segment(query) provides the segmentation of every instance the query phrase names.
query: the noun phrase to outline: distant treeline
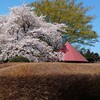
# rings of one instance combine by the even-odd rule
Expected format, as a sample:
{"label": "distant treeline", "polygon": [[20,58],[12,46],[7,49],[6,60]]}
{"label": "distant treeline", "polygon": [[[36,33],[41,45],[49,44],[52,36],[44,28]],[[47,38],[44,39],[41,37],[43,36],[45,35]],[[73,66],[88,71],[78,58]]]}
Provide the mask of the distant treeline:
{"label": "distant treeline", "polygon": [[86,59],[90,62],[100,62],[100,56],[97,52],[93,52],[88,49],[85,51],[81,50],[80,52],[85,58],[86,56]]}

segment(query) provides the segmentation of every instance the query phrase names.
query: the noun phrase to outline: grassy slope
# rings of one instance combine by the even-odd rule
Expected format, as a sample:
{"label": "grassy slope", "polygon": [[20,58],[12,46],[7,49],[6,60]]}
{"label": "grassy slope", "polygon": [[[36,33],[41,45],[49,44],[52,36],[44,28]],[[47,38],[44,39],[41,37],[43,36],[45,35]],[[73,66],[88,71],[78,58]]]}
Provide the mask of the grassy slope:
{"label": "grassy slope", "polygon": [[87,64],[73,63],[8,63],[6,64],[0,64],[0,100],[100,100],[100,64],[91,64],[85,63]]}
{"label": "grassy slope", "polygon": [[100,64],[91,64],[85,63],[87,64],[73,63],[9,63],[7,64],[1,64],[0,67],[0,76],[13,76],[11,77],[20,76],[26,76],[41,75],[39,76],[44,75],[51,75],[55,74],[59,75],[74,74],[89,74],[91,75],[98,74],[96,75],[100,74]]}

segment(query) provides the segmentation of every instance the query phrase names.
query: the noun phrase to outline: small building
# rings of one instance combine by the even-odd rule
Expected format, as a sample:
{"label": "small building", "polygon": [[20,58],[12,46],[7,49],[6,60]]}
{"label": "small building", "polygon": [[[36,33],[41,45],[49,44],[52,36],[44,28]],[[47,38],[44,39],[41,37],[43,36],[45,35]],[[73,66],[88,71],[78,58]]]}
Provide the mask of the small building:
{"label": "small building", "polygon": [[69,42],[67,42],[60,51],[64,53],[64,57],[63,61],[66,62],[84,62],[82,63],[87,62],[89,61],[84,57],[84,56],[80,54],[80,52],[75,49]]}

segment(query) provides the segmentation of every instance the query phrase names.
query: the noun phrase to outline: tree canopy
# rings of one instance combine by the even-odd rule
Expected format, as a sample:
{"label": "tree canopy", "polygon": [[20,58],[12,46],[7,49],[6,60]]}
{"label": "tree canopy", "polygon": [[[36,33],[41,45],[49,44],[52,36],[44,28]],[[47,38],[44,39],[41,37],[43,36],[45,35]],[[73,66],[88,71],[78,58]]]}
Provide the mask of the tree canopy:
{"label": "tree canopy", "polygon": [[100,62],[100,55],[98,53],[94,52],[91,52],[88,48],[86,51],[82,51],[81,49],[80,53],[85,56],[88,61],[91,62]]}
{"label": "tree canopy", "polygon": [[62,48],[62,40],[61,33],[57,31],[60,30],[63,25],[64,27],[64,24],[58,24],[48,23],[44,21],[43,16],[38,17],[35,13],[30,11],[30,7],[24,5],[21,7],[14,7],[12,8],[10,13],[9,14],[4,16],[0,16],[0,60],[5,60],[10,59],[16,56],[22,56],[27,58],[31,61],[37,62],[44,61],[57,61],[61,60],[63,56],[60,52],[56,52],[61,46]]}
{"label": "tree canopy", "polygon": [[64,43],[67,41],[72,42],[70,43],[75,43],[79,44],[88,45],[92,46],[95,42],[97,42],[98,35],[92,28],[91,22],[94,18],[95,17],[87,14],[87,12],[92,8],[90,7],[84,7],[82,2],[78,3],[76,3],[76,0],[39,0],[41,1],[37,1],[30,4],[31,7],[34,7],[34,10],[38,16],[43,15],[45,16],[45,20],[52,23],[53,22],[62,23],[66,24],[67,27],[63,27],[65,31],[64,31],[62,35]]}

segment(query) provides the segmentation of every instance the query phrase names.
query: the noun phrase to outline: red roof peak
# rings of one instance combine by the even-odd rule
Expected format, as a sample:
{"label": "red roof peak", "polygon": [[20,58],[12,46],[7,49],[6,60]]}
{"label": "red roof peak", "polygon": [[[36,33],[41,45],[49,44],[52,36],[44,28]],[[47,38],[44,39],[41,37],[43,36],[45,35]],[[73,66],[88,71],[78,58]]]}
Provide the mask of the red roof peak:
{"label": "red roof peak", "polygon": [[68,41],[65,43],[65,45],[70,44]]}
{"label": "red roof peak", "polygon": [[[69,61],[82,62],[88,62],[86,58],[79,53],[68,41],[64,46],[65,46],[64,53],[64,61]],[[64,51],[62,50],[61,50],[62,52]],[[65,51],[66,51],[66,52],[65,53]]]}

